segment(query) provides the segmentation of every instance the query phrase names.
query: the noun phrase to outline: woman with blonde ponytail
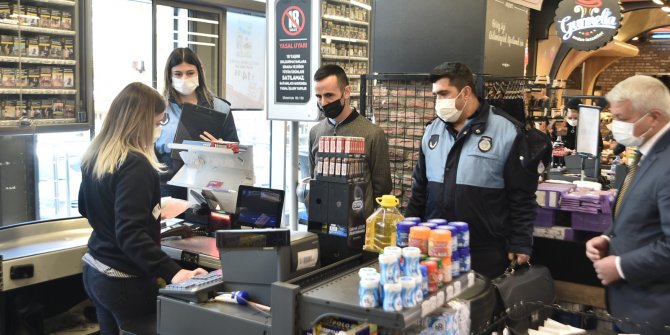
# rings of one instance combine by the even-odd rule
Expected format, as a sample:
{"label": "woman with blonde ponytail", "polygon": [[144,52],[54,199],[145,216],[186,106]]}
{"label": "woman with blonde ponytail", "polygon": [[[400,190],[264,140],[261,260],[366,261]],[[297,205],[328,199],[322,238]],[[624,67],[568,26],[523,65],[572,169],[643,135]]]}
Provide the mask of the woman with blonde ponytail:
{"label": "woman with blonde ponytail", "polygon": [[83,279],[86,292],[95,305],[101,334],[119,334],[119,326],[128,320],[155,313],[158,290],[157,276],[169,283],[182,282],[196,275],[205,274],[205,270],[199,268],[192,271],[183,269],[160,249],[160,216],[161,212],[159,182],[159,174],[162,168],[154,152],[154,133],[165,113],[166,101],[155,89],[141,83],[131,83],[124,88],[113,101],[100,131],[91,142],[82,159],[82,181],[79,193],[79,212],[87,218],[93,229],[88,245],[88,251],[83,258],[84,264]]}

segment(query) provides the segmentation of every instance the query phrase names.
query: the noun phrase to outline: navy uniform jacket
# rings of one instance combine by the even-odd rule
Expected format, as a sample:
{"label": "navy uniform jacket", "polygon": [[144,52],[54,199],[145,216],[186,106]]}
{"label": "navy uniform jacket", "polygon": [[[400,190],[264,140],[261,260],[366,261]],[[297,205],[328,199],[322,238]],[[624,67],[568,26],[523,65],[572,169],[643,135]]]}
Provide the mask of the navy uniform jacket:
{"label": "navy uniform jacket", "polygon": [[461,132],[456,135],[452,125],[438,118],[429,123],[422,138],[419,159],[413,173],[412,195],[406,211],[405,216],[418,216],[424,219],[441,218],[451,221],[464,221],[470,225],[470,244],[473,249],[482,248],[492,245],[507,245],[507,251],[531,255],[533,226],[536,214],[537,171],[527,171],[522,167],[516,144],[520,139],[519,124],[512,120],[510,116],[482,101],[479,108],[467,121]]}
{"label": "navy uniform jacket", "polygon": [[[670,306],[670,179],[668,175],[670,164],[670,130],[662,135],[640,162],[634,178],[625,194],[612,228],[604,234],[610,235],[609,254],[620,256],[621,270],[626,278],[607,286],[607,294],[610,312],[617,320],[626,318],[639,323],[649,322],[653,329],[633,327],[629,332],[662,333],[661,325],[670,325],[668,314]],[[623,330],[631,325],[621,324]]]}

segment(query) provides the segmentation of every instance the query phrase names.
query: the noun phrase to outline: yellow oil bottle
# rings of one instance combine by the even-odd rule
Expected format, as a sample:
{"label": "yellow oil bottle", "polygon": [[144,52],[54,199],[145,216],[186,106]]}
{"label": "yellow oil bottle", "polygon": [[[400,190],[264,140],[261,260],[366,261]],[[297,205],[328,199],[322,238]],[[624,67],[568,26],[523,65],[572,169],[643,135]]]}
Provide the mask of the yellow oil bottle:
{"label": "yellow oil bottle", "polygon": [[396,231],[397,223],[405,218],[403,216],[398,209],[399,200],[394,195],[384,195],[375,199],[380,206],[366,220],[366,228],[364,249],[371,251],[381,251],[388,246],[396,246]]}

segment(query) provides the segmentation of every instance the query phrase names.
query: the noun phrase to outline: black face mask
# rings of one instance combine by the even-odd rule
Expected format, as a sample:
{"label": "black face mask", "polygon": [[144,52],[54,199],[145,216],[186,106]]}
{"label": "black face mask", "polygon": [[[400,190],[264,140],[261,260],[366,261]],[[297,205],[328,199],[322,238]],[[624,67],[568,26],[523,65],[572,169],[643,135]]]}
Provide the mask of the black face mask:
{"label": "black face mask", "polygon": [[319,109],[327,118],[334,119],[338,116],[340,115],[344,108],[344,106],[341,102],[341,98],[337,100],[332,102],[324,106],[320,105],[317,101],[317,105]]}

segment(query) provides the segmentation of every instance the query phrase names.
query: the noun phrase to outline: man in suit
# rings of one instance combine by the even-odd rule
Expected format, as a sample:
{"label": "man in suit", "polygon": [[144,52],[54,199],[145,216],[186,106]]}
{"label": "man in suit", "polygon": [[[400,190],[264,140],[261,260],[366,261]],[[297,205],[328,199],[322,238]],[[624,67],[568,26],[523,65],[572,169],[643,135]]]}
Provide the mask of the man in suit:
{"label": "man in suit", "polygon": [[612,227],[602,235],[589,240],[586,244],[586,255],[593,263],[597,276],[607,288],[608,309],[615,318],[631,320],[617,325],[624,331],[628,332],[656,334],[670,332],[670,320],[667,316],[670,305],[670,180],[668,176],[670,157],[670,93],[661,81],[648,76],[636,75],[617,84],[607,95],[613,119],[612,131],[617,142],[629,147],[638,147],[638,159],[631,163],[626,177],[619,187],[619,194],[614,207],[614,219]]}

